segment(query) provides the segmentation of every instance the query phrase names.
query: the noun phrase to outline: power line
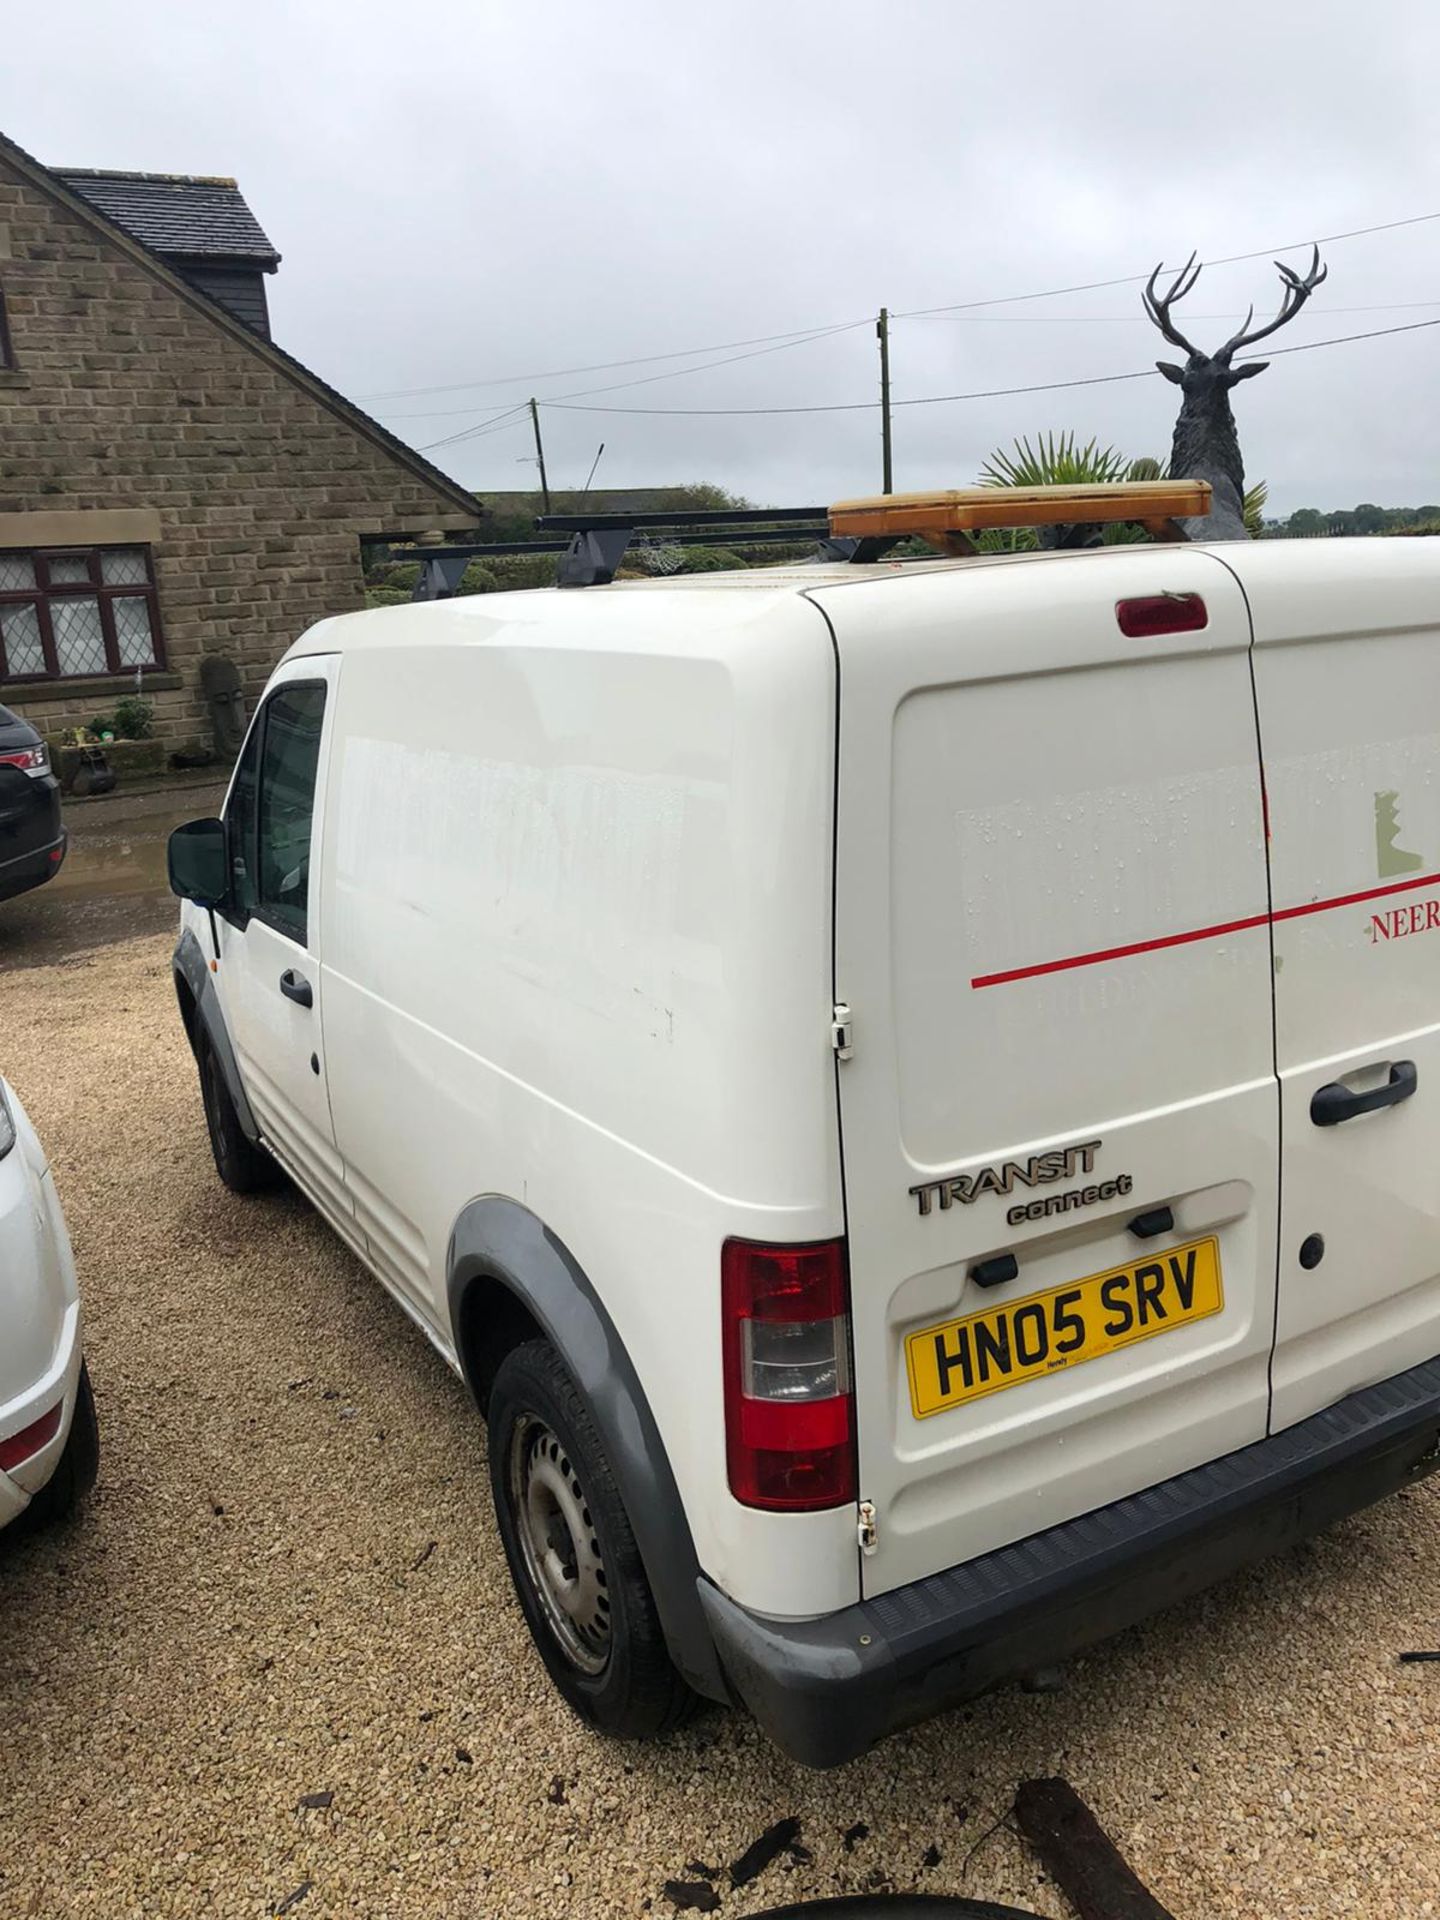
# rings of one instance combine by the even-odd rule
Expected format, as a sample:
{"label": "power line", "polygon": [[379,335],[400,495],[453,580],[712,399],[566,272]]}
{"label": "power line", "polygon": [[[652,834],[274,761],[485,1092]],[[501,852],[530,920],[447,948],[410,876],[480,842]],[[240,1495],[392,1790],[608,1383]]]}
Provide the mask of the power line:
{"label": "power line", "polygon": [[1241,360],[1268,359],[1282,355],[1359,340],[1369,339],[1403,333],[1440,325],[1440,318],[1387,328],[1378,329],[1320,340],[1298,343],[1292,346],[1269,349],[1262,354],[1239,355]]}
{"label": "power line", "polygon": [[[574,391],[548,399],[541,404],[556,405],[569,401],[660,382],[783,351],[792,346],[808,343],[815,338],[828,337],[872,324],[868,318],[863,321],[850,323],[825,330],[823,334],[806,336],[798,340],[786,339],[775,345],[756,348],[749,352],[732,355],[718,361],[710,361],[701,366],[679,369],[594,389]],[[474,437],[481,429],[466,428],[419,451],[424,451]]]}
{"label": "power line", "polygon": [[[678,417],[784,415],[871,411],[880,408],[880,401],[752,408],[667,408],[578,406],[560,401],[542,402],[559,410],[601,413],[674,416]],[[1065,381],[939,396],[932,396],[892,401],[892,407],[913,406],[1032,393],[1111,383],[1149,377],[1154,369],[1143,369],[1132,372]]]}
{"label": "power line", "polygon": [[[881,402],[875,401],[789,407],[736,408],[688,408],[594,407],[553,401],[545,403],[561,410],[620,414],[673,415],[678,417],[784,415],[876,410]],[[913,407],[1071,389],[1153,377],[1153,367],[1123,373],[1005,388],[896,400],[891,403],[895,407]],[[1439,318],[1272,349],[1268,354],[1240,356],[1242,360],[1265,358],[1440,326]]]}
{"label": "power line", "polygon": [[556,396],[554,400],[568,400],[660,382],[787,350],[796,345],[809,344],[817,339],[827,338],[873,324],[873,317],[869,316],[862,320],[834,326],[796,340],[785,340],[776,345],[760,347],[748,352],[735,354],[724,359],[709,361],[699,366],[674,370],[600,388]]}
{"label": "power line", "polygon": [[420,397],[436,393],[476,390],[488,387],[575,376],[596,371],[609,371],[635,365],[781,342],[801,343],[806,339],[853,326],[870,324],[873,315],[860,320],[792,330],[788,332],[705,346],[542,372],[400,390],[389,390],[356,397],[368,402],[390,398]]}
{"label": "power line", "polygon": [[[1151,324],[1142,310],[1132,314],[1108,315],[1013,316],[1009,315],[926,315],[940,325],[1047,326]],[[1440,306],[1440,299],[1338,307],[1327,305],[1325,311],[1332,314],[1358,314],[1416,310]],[[451,418],[479,409],[463,407],[428,410],[411,414],[385,414],[388,421],[420,419]],[[1238,310],[1231,312],[1199,313],[1187,311],[1186,320],[1228,322],[1246,317]],[[808,334],[792,343],[797,344],[870,325],[869,318],[818,334]],[[653,378],[668,379],[732,363],[728,359]],[[648,384],[648,380],[641,380],[593,390],[589,393],[620,390],[624,386]],[[487,427],[488,420],[454,437],[466,437]],[[542,404],[558,404],[561,400],[585,396],[564,394]],[[759,356],[737,355],[736,360]],[[445,445],[446,440],[430,444]]]}
{"label": "power line", "polygon": [[506,426],[518,423],[521,417],[528,412],[528,402],[521,402],[462,432],[443,437],[435,442],[423,445],[415,450],[425,452],[449,445],[460,439],[487,437],[490,432],[502,430]]}
{"label": "power line", "polygon": [[[1330,245],[1344,240],[1440,220],[1440,211],[1276,246],[1271,246],[1200,262],[1203,268],[1243,262],[1314,245]],[[1102,281],[1007,297],[998,297],[896,313],[895,318],[910,318],[972,310],[997,305],[1010,304],[1145,282],[1151,277],[1148,271]],[[1171,271],[1162,264],[1158,271]]]}
{"label": "power line", "polygon": [[[677,350],[557,370],[397,390],[384,390],[356,397],[367,402],[535,382],[674,359],[782,342],[801,344],[810,339],[872,323],[873,314],[860,319],[684,350]],[[1143,282],[1150,274],[1142,272],[1106,280],[912,310],[891,312],[891,319],[917,318],[967,312],[987,307],[1022,303]],[[1323,245],[1440,220],[1439,211],[1301,241],[1269,246],[1201,263],[1206,266],[1233,264],[1266,257],[1313,244]]]}
{"label": "power line", "polygon": [[[1126,325],[1151,324],[1142,309],[1132,313],[1111,315],[960,315],[938,314],[912,317],[929,318],[942,325],[990,325],[995,326],[1028,325],[1061,326],[1096,324]],[[1440,299],[1336,307],[1326,304],[1324,311],[1334,314],[1354,314],[1403,311],[1440,306]],[[1185,320],[1230,321],[1246,317],[1238,310],[1227,312],[1200,313],[1186,308]]]}

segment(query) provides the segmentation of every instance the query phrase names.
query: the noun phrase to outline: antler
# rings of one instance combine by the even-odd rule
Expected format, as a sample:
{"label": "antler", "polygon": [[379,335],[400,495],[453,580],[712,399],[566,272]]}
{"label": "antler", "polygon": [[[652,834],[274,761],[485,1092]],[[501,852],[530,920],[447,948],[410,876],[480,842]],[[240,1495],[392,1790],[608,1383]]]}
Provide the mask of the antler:
{"label": "antler", "polygon": [[1179,271],[1166,294],[1157,296],[1156,284],[1164,264],[1156,265],[1142,297],[1146,312],[1166,340],[1197,358],[1200,352],[1178,331],[1170,317],[1170,309],[1174,302],[1185,297],[1195,285],[1201,271],[1194,252]]}
{"label": "antler", "polygon": [[1313,247],[1311,266],[1303,279],[1286,264],[1278,261],[1274,263],[1285,284],[1285,290],[1280,308],[1275,318],[1267,325],[1253,332],[1248,331],[1254,310],[1252,305],[1241,328],[1214,357],[1227,362],[1239,348],[1250,345],[1272,334],[1294,317],[1315,289],[1328,276],[1328,267],[1321,266],[1317,243]]}

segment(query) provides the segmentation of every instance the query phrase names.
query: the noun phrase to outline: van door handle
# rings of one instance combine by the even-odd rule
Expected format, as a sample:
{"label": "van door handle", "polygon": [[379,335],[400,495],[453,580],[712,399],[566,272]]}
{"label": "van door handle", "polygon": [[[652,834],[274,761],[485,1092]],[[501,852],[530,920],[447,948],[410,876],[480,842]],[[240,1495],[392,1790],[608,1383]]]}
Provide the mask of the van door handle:
{"label": "van door handle", "polygon": [[288,969],[280,975],[279,986],[283,995],[306,1009],[313,1007],[313,991],[308,981],[292,969]]}
{"label": "van door handle", "polygon": [[1369,1112],[1395,1105],[1413,1095],[1418,1088],[1418,1073],[1414,1061],[1402,1060],[1391,1065],[1388,1081],[1380,1087],[1364,1092],[1354,1091],[1339,1082],[1327,1084],[1316,1091],[1310,1105],[1310,1117],[1316,1126],[1331,1126]]}

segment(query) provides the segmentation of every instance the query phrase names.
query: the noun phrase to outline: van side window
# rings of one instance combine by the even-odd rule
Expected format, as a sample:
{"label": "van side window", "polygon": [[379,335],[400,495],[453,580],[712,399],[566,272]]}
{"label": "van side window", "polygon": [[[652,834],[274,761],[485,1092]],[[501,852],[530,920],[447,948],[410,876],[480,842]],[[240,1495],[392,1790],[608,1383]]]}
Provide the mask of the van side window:
{"label": "van side window", "polygon": [[325,698],[323,685],[308,684],[281,687],[265,707],[263,744],[260,756],[256,843],[256,911],[283,933],[303,945],[307,940],[309,867],[315,791]]}
{"label": "van side window", "polygon": [[239,761],[224,814],[230,877],[230,911],[243,923],[254,910],[257,903],[255,881],[257,866],[255,848],[257,774],[263,733],[263,721],[259,721],[251,728]]}

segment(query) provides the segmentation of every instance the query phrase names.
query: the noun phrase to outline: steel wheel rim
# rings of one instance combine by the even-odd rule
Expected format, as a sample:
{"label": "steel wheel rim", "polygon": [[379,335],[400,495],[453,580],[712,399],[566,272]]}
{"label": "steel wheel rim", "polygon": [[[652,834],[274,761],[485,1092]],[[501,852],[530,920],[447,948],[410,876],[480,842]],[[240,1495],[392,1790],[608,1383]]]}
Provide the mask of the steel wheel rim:
{"label": "steel wheel rim", "polygon": [[594,1677],[603,1671],[610,1656],[611,1626],[607,1576],[595,1526],[581,1483],[564,1447],[551,1429],[539,1418],[530,1414],[518,1420],[511,1437],[508,1479],[512,1511],[526,1575],[551,1632],[568,1659],[579,1671]]}

